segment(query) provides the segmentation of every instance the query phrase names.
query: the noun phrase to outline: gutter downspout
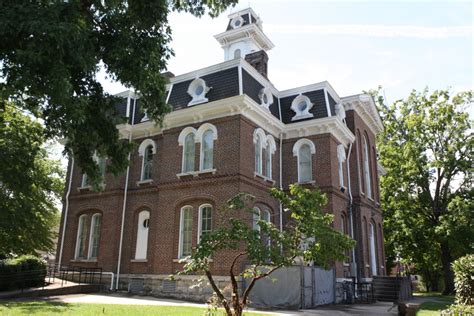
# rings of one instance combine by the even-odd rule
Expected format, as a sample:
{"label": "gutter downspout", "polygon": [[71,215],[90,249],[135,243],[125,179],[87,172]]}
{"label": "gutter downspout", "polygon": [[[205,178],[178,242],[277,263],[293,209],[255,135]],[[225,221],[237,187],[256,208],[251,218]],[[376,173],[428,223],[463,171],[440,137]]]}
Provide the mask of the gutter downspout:
{"label": "gutter downspout", "polygon": [[[120,270],[121,259],[122,253],[122,249],[124,229],[125,214],[126,208],[127,199],[128,187],[130,168],[131,152],[128,155],[128,161],[129,163],[127,167],[126,178],[125,182],[124,195],[123,206],[122,210],[121,231],[119,245],[119,252],[117,266],[117,274],[116,272],[117,278],[115,288],[117,291],[119,286]],[[131,127],[129,134],[129,138],[128,140],[130,144],[132,140],[132,135],[135,117],[136,103],[136,96],[134,92],[134,99],[132,116]]]}
{"label": "gutter downspout", "polygon": [[[280,133],[280,138],[279,164],[279,185],[281,191],[283,189],[282,180],[282,141],[283,133]],[[282,213],[283,211],[282,204],[280,201],[279,206],[279,214],[280,228],[280,232],[283,232],[283,226],[282,222],[283,218]]]}
{"label": "gutter downspout", "polygon": [[72,179],[73,172],[74,168],[74,157],[72,156],[71,160],[71,164],[69,176],[68,188],[65,199],[65,205],[64,214],[63,227],[61,239],[61,244],[59,257],[58,264],[58,272],[60,271],[61,267],[63,250],[66,227],[68,213],[69,203],[69,196],[71,191]]}
{"label": "gutter downspout", "polygon": [[[350,144],[346,161],[348,182],[348,191],[350,199],[349,205],[350,223],[350,230],[351,238],[355,240],[354,235],[353,214],[353,197],[351,192],[351,188],[350,167],[350,159],[352,147],[353,143],[350,143]],[[355,258],[355,247],[353,247],[352,252],[352,263],[354,267],[354,270],[356,279],[358,279],[358,275],[357,264]]]}

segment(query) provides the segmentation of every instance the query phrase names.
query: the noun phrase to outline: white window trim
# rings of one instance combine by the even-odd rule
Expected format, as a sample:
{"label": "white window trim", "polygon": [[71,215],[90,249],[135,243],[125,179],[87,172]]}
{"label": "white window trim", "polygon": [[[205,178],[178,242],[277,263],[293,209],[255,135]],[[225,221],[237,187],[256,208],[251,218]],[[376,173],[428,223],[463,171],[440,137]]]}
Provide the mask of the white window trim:
{"label": "white window trim", "polygon": [[363,151],[364,171],[364,180],[366,185],[366,189],[367,197],[372,200],[372,194],[371,173],[370,166],[369,151],[368,144],[365,134],[363,137]]}
{"label": "white window trim", "polygon": [[[203,172],[208,171],[216,172],[214,171],[216,171],[214,167],[214,143],[216,139],[217,141],[218,136],[217,129],[214,125],[209,123],[205,123],[200,126],[196,132],[195,137],[195,142],[199,142],[201,144],[200,149],[200,154],[199,171]],[[204,140],[203,138],[205,133],[210,130],[211,130],[213,134],[213,164],[212,168],[204,169],[203,170],[204,158],[204,147],[203,149]]]}
{"label": "white window trim", "polygon": [[[261,211],[259,207],[253,207],[252,218],[252,229],[257,231],[260,232],[260,226],[258,225],[258,221],[261,220]],[[259,218],[255,219],[256,215]]]}
{"label": "white window trim", "polygon": [[311,140],[303,138],[304,139],[300,139],[294,144],[293,149],[293,156],[297,157],[297,163],[298,179],[298,183],[313,183],[314,179],[313,178],[313,167],[311,162],[311,179],[312,180],[303,182],[301,181],[300,162],[300,157],[299,153],[301,146],[306,145],[304,144],[309,145],[311,156],[312,154],[311,161],[312,163],[313,161],[313,156],[316,152],[315,146],[313,142]]}
{"label": "white window trim", "polygon": [[[83,258],[79,258],[79,253],[80,241],[79,237],[82,230],[83,232],[84,228],[84,225],[87,225],[86,220],[87,220],[87,216],[85,213],[78,218],[78,224],[76,236],[76,242],[75,257],[74,255],[75,260],[81,259],[85,259]],[[84,222],[80,219],[85,218]],[[82,226],[81,224],[82,222]]]}
{"label": "white window trim", "polygon": [[[266,147],[267,143],[267,139],[265,133],[262,128],[258,128],[254,130],[253,137],[254,151],[256,148],[257,142],[260,142],[260,153],[259,151],[260,158],[259,165],[257,171],[257,165],[254,166],[254,170],[256,174],[264,176],[263,175],[263,171],[264,173],[263,166],[263,158],[264,160],[263,153],[263,148]],[[254,158],[254,162],[256,159],[256,155],[257,153],[255,151]]]}
{"label": "white window trim", "polygon": [[[188,174],[188,172],[185,172],[185,148],[186,150],[185,141],[186,137],[191,133],[195,134],[194,135],[194,142],[197,143],[198,136],[196,138],[197,130],[192,127],[185,127],[181,132],[178,137],[178,142],[179,146],[182,146],[182,160],[181,173],[179,174]],[[194,169],[193,172],[195,171]]]}
{"label": "white window trim", "polygon": [[151,139],[145,139],[140,145],[138,150],[138,154],[142,157],[141,169],[140,180],[139,182],[145,182],[152,179],[144,179],[144,173],[145,153],[148,147],[152,145],[152,154],[155,155],[156,153],[156,143]]}
{"label": "white window trim", "polygon": [[370,222],[369,225],[369,234],[370,254],[370,262],[371,272],[372,276],[377,276],[377,261],[376,252],[375,237],[376,239],[375,232],[375,228],[374,224]]}
{"label": "white window trim", "polygon": [[198,227],[197,244],[201,243],[200,242],[202,231],[202,212],[204,208],[209,207],[211,208],[211,232],[212,230],[212,225],[213,211],[213,207],[212,205],[207,203],[208,204],[203,204],[199,206],[198,221]]}
{"label": "white window trim", "polygon": [[[242,27],[244,22],[244,19],[240,16],[238,16],[232,19],[230,24],[231,24],[232,29],[236,29]],[[237,25],[235,25],[237,21],[240,21],[240,23],[237,27]]]}
{"label": "white window trim", "polygon": [[[269,165],[270,163],[269,170],[269,174],[264,176],[266,177],[264,178],[272,180],[273,178],[272,174],[273,162],[273,154],[275,153],[276,149],[276,143],[272,135],[268,134],[266,137],[266,142],[267,146],[265,147],[266,149],[266,156],[270,157],[269,158]],[[265,160],[266,162],[267,164],[267,160]]]}
{"label": "white window trim", "polygon": [[346,187],[344,185],[344,167],[343,169],[344,162],[346,159],[346,155],[344,145],[340,144],[337,147],[338,168],[338,170],[340,187],[342,188]]}
{"label": "white window trim", "polygon": [[[313,104],[307,96],[302,94],[298,94],[292,102],[291,108],[295,113],[291,120],[293,121],[302,119],[307,118],[311,118],[315,115],[309,112],[312,108],[314,104]],[[307,106],[305,110],[301,111],[298,108],[298,104],[303,101],[307,102]]]}
{"label": "white window trim", "polygon": [[[268,110],[269,110],[269,107],[274,103],[273,96],[269,87],[265,87],[261,89],[259,93],[260,105],[264,108]],[[264,101],[264,96],[266,96],[267,100],[267,102]]]}
{"label": "white window trim", "polygon": [[[92,248],[93,245],[92,244],[93,232],[95,228],[94,221],[94,219],[101,216],[101,214],[100,213],[96,213],[91,217],[90,226],[89,241],[87,258],[89,259],[87,260],[92,260],[97,259],[97,257],[93,257],[91,256]],[[99,242],[100,240],[100,235],[99,237]],[[103,223],[99,224],[102,225],[102,224]],[[98,257],[98,254],[97,255]]]}
{"label": "white window trim", "polygon": [[[189,86],[187,92],[192,98],[192,99],[188,104],[188,106],[190,106],[202,103],[208,102],[208,100],[205,96],[209,91],[212,87],[208,87],[205,81],[201,78],[198,77],[192,81]],[[199,95],[196,95],[195,92],[196,88],[200,86],[204,87],[203,88],[203,92]]]}
{"label": "white window trim", "polygon": [[183,236],[184,222],[184,218],[183,214],[185,209],[191,209],[191,217],[193,208],[191,205],[184,205],[180,210],[180,218],[179,235],[178,254],[178,258],[180,259],[185,258],[182,253],[183,249],[182,250],[183,246],[182,244],[183,242]]}

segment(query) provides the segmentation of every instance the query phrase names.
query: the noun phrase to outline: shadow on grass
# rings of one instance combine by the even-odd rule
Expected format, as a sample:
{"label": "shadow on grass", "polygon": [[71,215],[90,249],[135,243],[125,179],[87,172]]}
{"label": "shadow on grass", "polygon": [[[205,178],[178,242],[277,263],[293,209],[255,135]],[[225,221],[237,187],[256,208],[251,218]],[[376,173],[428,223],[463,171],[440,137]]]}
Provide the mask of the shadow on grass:
{"label": "shadow on grass", "polygon": [[7,302],[0,302],[0,313],[12,311],[19,312],[23,314],[47,313],[48,314],[60,313],[64,313],[69,311],[71,307],[66,303],[50,301],[31,301],[27,302],[23,301],[9,301]]}

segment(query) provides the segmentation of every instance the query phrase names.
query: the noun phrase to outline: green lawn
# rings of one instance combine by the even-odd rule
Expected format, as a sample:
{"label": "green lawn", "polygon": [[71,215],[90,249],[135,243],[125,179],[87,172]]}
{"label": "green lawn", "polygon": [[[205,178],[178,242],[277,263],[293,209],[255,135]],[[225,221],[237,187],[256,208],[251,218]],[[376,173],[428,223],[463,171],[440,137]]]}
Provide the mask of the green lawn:
{"label": "green lawn", "polygon": [[[178,315],[182,316],[195,315],[203,315],[207,309],[196,307],[155,306],[129,305],[95,304],[73,304],[54,302],[31,301],[33,302],[0,302],[0,315],[4,316],[23,315],[74,315],[81,316],[104,315],[122,315],[127,316],[138,315],[142,316],[149,315]],[[257,313],[247,313],[247,315],[255,316],[262,315]],[[212,314],[218,316],[224,315],[224,313]]]}
{"label": "green lawn", "polygon": [[440,296],[432,296],[428,297],[433,299],[422,304],[421,305],[419,311],[417,312],[417,316],[439,316],[441,311],[448,308],[449,306],[450,305],[454,303],[454,297],[450,296],[444,296],[438,295]]}

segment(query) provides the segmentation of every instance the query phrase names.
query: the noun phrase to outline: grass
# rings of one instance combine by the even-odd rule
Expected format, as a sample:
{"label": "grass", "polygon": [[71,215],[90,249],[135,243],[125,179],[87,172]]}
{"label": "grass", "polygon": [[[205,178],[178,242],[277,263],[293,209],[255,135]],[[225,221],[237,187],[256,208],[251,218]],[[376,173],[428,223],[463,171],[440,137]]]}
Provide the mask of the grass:
{"label": "grass", "polygon": [[422,303],[416,315],[419,316],[439,316],[441,311],[448,308],[449,306],[450,305],[454,303],[454,297],[452,296],[444,296],[437,294],[439,295],[433,296],[435,295],[431,296],[432,300]]}
{"label": "grass", "polygon": [[[139,316],[154,315],[186,316],[193,315],[203,315],[207,309],[196,307],[158,306],[134,305],[93,304],[74,304],[55,302],[34,301],[24,302],[10,302],[0,302],[0,315],[10,316],[23,315],[69,315],[86,316],[105,315],[124,316],[141,315]],[[257,316],[263,314],[253,313],[246,313],[246,315]],[[212,314],[218,316],[224,315],[224,313]]]}

